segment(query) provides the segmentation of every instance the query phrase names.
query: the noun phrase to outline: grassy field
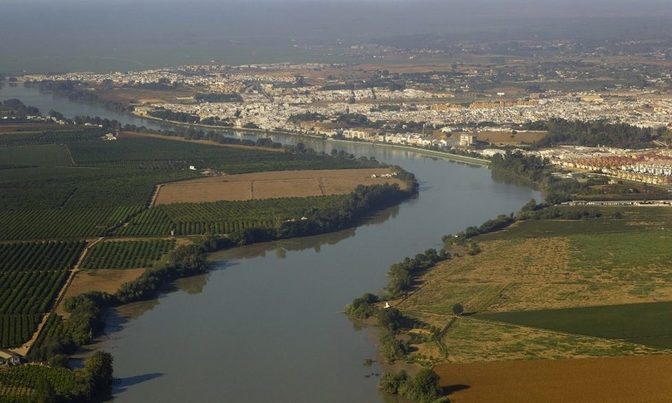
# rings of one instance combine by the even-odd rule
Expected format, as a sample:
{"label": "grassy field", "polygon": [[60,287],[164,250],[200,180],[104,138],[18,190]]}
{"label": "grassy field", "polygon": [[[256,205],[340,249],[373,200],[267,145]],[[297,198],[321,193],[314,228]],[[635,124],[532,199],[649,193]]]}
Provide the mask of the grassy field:
{"label": "grassy field", "polygon": [[69,166],[73,164],[67,146],[60,144],[44,144],[40,145],[8,147],[0,148],[0,160],[4,165],[33,166],[41,165],[42,166]]}
{"label": "grassy field", "polygon": [[[543,358],[547,359],[649,353],[672,347],[672,329],[668,329],[665,319],[672,305],[672,288],[672,273],[669,269],[670,254],[668,246],[672,236],[672,208],[618,208],[624,218],[607,218],[616,210],[603,207],[603,217],[578,221],[560,220],[532,220],[520,222],[505,230],[476,237],[481,250],[479,254],[455,257],[440,264],[422,276],[415,291],[396,305],[404,313],[440,329],[445,327],[452,319],[452,305],[462,303],[470,316],[446,328],[441,341],[448,355],[444,357],[433,352],[432,359],[456,362]],[[418,354],[428,354],[433,348],[420,344]]]}
{"label": "grassy field", "polygon": [[615,305],[551,310],[544,310],[509,312],[477,315],[478,318],[567,333],[577,334],[608,339],[620,340],[660,348],[672,348],[672,323],[669,319],[672,308],[672,302]]}

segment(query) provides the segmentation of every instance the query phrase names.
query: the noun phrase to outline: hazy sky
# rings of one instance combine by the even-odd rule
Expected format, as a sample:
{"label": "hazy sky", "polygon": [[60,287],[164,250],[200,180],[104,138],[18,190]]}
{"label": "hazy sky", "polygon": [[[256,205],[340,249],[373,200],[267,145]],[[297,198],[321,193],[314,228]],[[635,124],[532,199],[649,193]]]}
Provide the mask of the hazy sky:
{"label": "hazy sky", "polygon": [[[278,60],[293,39],[302,43],[333,43],[338,40],[359,41],[422,34],[527,39],[646,39],[657,36],[669,26],[672,15],[672,0],[290,0],[0,0],[0,71],[43,70],[61,70],[73,65],[89,66],[90,60],[98,60],[97,69],[116,66],[113,61],[121,61],[119,67],[131,63],[138,67],[215,59],[236,60]],[[257,57],[273,53],[273,58]],[[233,57],[244,54],[244,58]]]}

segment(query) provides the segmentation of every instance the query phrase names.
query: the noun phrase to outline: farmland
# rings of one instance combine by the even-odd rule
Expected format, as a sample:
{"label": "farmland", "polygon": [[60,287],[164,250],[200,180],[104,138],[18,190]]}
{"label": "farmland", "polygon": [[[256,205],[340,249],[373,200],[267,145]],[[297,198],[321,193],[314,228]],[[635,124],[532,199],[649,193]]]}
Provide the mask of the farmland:
{"label": "farmland", "polygon": [[[122,270],[116,269],[81,270],[76,273],[72,282],[65,293],[64,300],[83,294],[96,291],[114,294],[123,284],[134,281],[144,273],[146,269],[138,268],[140,269],[126,269]],[[67,313],[63,304],[59,304],[55,312],[59,315],[51,315],[56,316],[60,315],[67,316]]]}
{"label": "farmland", "polygon": [[22,344],[31,337],[42,316],[51,308],[54,298],[65,281],[68,271],[74,264],[85,245],[84,242],[54,242],[20,242],[0,244],[0,348],[16,347]]}
{"label": "farmland", "polygon": [[61,209],[33,209],[9,210],[0,212],[0,225],[4,229],[0,236],[0,240],[60,239],[72,239],[101,236],[117,226],[123,223],[136,213],[141,210],[141,206],[135,207],[83,208]]}
{"label": "farmland", "polygon": [[89,252],[81,266],[82,269],[119,269],[142,268],[149,268],[159,263],[164,256],[169,252],[174,249],[176,243],[174,239],[159,239],[157,240],[108,241],[95,245]]}
{"label": "farmland", "polygon": [[645,357],[613,357],[582,359],[510,361],[464,364],[441,364],[434,369],[440,377],[440,385],[448,390],[451,402],[459,403],[496,401],[501,403],[544,402],[633,402],[638,401],[659,402],[668,401],[672,391],[672,375],[669,370],[672,360],[672,356],[649,356]]}
{"label": "farmland", "polygon": [[336,204],[345,200],[345,196],[326,196],[322,197],[290,198],[241,201],[226,201],[207,203],[186,203],[163,205],[148,209],[141,214],[131,220],[129,224],[119,229],[118,234],[124,236],[132,236],[169,235],[171,230],[175,230],[175,235],[198,235],[207,233],[226,234],[251,228],[277,228],[284,220],[293,219],[300,219],[311,211],[323,209]]}
{"label": "farmland", "polygon": [[[87,316],[75,325],[69,325],[70,318],[88,314],[86,305],[77,315],[64,310],[68,298],[94,291],[116,293],[123,284],[144,279],[143,288],[156,278],[143,275],[148,271],[174,279],[167,269],[169,253],[176,249],[177,241],[170,235],[239,234],[250,228],[275,236],[282,224],[320,218],[321,211],[333,211],[326,223],[316,221],[309,230],[335,228],[346,218],[353,220],[373,207],[374,201],[389,202],[386,198],[400,191],[373,182],[372,172],[389,172],[375,161],[365,159],[357,160],[348,155],[326,156],[302,148],[298,151],[237,145],[213,144],[182,139],[124,133],[112,142],[100,139],[104,131],[94,128],[71,127],[67,129],[3,133],[0,137],[0,295],[0,348],[22,348],[15,351],[41,361],[58,351],[73,347],[73,333],[81,345],[90,337],[92,317]],[[289,195],[270,192],[260,200],[222,201],[205,202],[199,200],[149,207],[157,186],[171,187],[173,183],[200,178],[204,169],[226,178],[241,174],[265,176],[260,171],[278,171],[275,176],[295,176],[310,172],[332,188],[325,193],[311,191],[296,197],[264,198]],[[17,391],[24,394],[34,387],[30,377],[48,376],[32,369],[16,378],[3,378],[0,382],[0,397]],[[284,229],[283,236],[294,236],[308,230],[296,225]],[[378,185],[370,188],[358,188],[355,196],[344,194],[355,190],[355,183]],[[125,298],[136,298],[129,288]],[[335,180],[343,172],[348,179]],[[25,343],[33,337],[36,341],[30,346]],[[286,184],[277,180],[274,185],[282,187]],[[241,239],[245,242],[255,241],[253,237]],[[389,179],[401,185],[405,181]],[[303,170],[299,174],[286,171]],[[45,325],[35,332],[42,321]]]}
{"label": "farmland", "polygon": [[19,243],[4,243],[0,244],[0,272],[18,270],[24,271],[39,270],[43,271],[64,270],[70,269],[76,261],[84,246],[84,242],[21,242]]}
{"label": "farmland", "polygon": [[280,170],[356,168],[364,166],[371,166],[371,164],[356,160],[329,158],[316,154],[292,154],[231,147],[220,147],[192,142],[184,142],[165,139],[128,136],[117,141],[105,142],[101,141],[91,142],[80,142],[69,144],[73,157],[78,164],[83,166],[132,167],[150,169],[183,169],[193,165],[200,169],[207,168],[219,170],[231,174]]}
{"label": "farmland", "polygon": [[385,178],[380,176],[392,172],[385,167],[375,169],[356,169],[270,172],[213,177],[183,181],[166,184],[160,188],[155,205],[179,203],[225,201],[239,201],[257,199],[268,199],[286,197],[298,197],[321,196],[350,193],[359,185],[371,185],[385,183],[398,183],[401,188],[405,186],[404,182],[395,178]]}
{"label": "farmland", "polygon": [[[672,345],[664,317],[668,315],[672,298],[672,275],[669,271],[669,246],[672,212],[667,208],[601,208],[602,217],[582,220],[530,220],[518,222],[509,228],[475,237],[480,251],[471,255],[456,250],[453,259],[442,262],[420,277],[416,289],[395,305],[406,315],[442,330],[439,349],[432,343],[419,343],[414,357],[433,362],[470,362],[519,359],[549,359],[650,354],[668,352]],[[461,303],[470,316],[453,321],[452,306]],[[617,209],[623,218],[611,218]]]}
{"label": "farmland", "polygon": [[672,302],[649,303],[601,306],[550,310],[544,310],[509,312],[478,315],[480,319],[496,321],[566,333],[584,335],[606,339],[622,340],[632,343],[662,348],[672,348],[672,323],[668,320],[672,306]]}
{"label": "farmland", "polygon": [[[0,342],[0,348],[16,347],[26,341],[33,332],[42,314],[46,313],[51,306],[55,297],[67,278],[67,271],[52,271],[42,272],[34,271],[28,272],[15,271],[0,273],[0,320],[3,324]],[[15,326],[5,326],[11,324]]]}
{"label": "farmland", "polygon": [[23,402],[27,403],[36,401],[36,394],[45,381],[52,387],[55,393],[60,396],[69,396],[73,398],[85,396],[90,387],[85,377],[70,370],[65,368],[50,367],[41,365],[25,365],[8,369],[0,369],[0,396],[3,402]]}
{"label": "farmland", "polygon": [[68,166],[72,165],[68,149],[65,145],[57,144],[43,144],[45,145],[22,146],[7,148],[0,148],[0,160],[7,166],[33,166],[37,165],[48,166]]}

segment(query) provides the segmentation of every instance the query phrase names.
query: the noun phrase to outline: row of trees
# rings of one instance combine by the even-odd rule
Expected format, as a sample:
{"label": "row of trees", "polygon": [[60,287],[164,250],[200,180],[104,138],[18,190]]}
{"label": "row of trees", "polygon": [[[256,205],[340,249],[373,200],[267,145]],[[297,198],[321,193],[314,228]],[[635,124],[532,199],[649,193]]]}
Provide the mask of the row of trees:
{"label": "row of trees", "polygon": [[240,94],[234,93],[216,93],[209,92],[205,93],[199,93],[194,95],[194,99],[199,102],[243,102],[243,98]]}
{"label": "row of trees", "polygon": [[623,148],[642,148],[650,146],[650,142],[667,133],[665,128],[654,129],[650,128],[642,128],[626,124],[619,124],[609,123],[605,120],[591,121],[570,121],[558,118],[542,122],[530,122],[524,128],[549,131],[547,135],[536,144],[542,147],[547,147],[562,144],[572,144],[584,146],[609,146]]}
{"label": "row of trees", "polygon": [[98,96],[97,93],[89,90],[89,85],[80,81],[74,80],[44,80],[37,82],[26,82],[24,85],[31,87],[36,87],[42,92],[53,94],[66,97],[71,101],[101,104],[107,108],[119,111],[128,111],[134,108],[121,102],[106,100]]}
{"label": "row of trees", "polygon": [[24,104],[18,99],[8,99],[0,103],[0,117],[7,117],[17,119],[24,119],[28,116],[31,115],[31,116],[40,115],[40,112],[38,108],[32,106],[28,106]]}
{"label": "row of trees", "polygon": [[413,258],[406,257],[402,262],[391,265],[388,274],[388,282],[386,289],[390,296],[394,297],[398,297],[407,292],[412,288],[413,282],[416,277],[437,263],[450,258],[449,254],[443,250],[439,252],[435,249],[428,249],[423,253],[419,253]]}

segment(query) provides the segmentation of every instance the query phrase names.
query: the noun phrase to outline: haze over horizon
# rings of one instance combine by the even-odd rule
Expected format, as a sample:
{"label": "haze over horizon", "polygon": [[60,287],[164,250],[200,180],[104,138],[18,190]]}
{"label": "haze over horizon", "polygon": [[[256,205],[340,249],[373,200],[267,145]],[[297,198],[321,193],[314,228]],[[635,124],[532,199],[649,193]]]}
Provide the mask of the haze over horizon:
{"label": "haze over horizon", "polygon": [[48,2],[44,0],[0,0],[4,10],[0,15],[0,54],[0,72],[128,69],[219,60],[228,63],[319,60],[312,54],[297,55],[296,46],[308,44],[356,43],[417,35],[447,35],[457,39],[580,39],[601,40],[646,39],[672,36],[669,20],[672,10],[667,1],[651,0],[643,2],[604,0],[590,2],[574,0],[556,1],[504,0],[455,1],[415,0],[376,0],[354,1],[319,0],[187,1],[181,0],[99,1],[65,0]]}

